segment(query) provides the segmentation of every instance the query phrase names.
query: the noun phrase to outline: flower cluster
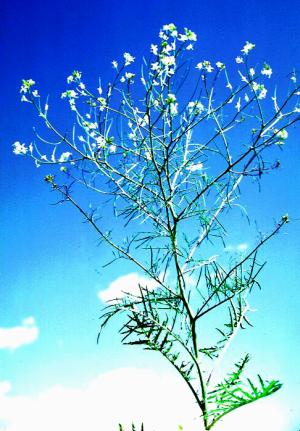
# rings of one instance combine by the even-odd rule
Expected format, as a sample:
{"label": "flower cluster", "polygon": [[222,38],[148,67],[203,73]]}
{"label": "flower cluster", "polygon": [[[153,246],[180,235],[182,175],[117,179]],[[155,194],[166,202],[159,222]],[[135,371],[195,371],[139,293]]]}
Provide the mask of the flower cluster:
{"label": "flower cluster", "polygon": [[205,109],[204,105],[199,101],[193,102],[195,101],[192,101],[188,103],[188,106],[187,106],[190,113],[190,114],[194,113],[192,114],[198,115],[202,113]]}
{"label": "flower cluster", "polygon": [[152,54],[156,56],[156,61],[151,64],[151,71],[153,71],[153,74],[157,76],[164,74],[168,77],[172,76],[175,72],[176,66],[176,42],[178,41],[184,44],[184,49],[189,50],[193,49],[193,42],[197,41],[197,36],[194,32],[187,28],[185,28],[183,34],[179,34],[176,25],[171,23],[163,26],[163,27],[160,31],[159,36],[161,40],[161,44],[160,48],[156,44],[151,44],[150,50]]}
{"label": "flower cluster", "polygon": [[25,94],[30,92],[32,87],[33,86],[35,85],[35,81],[31,79],[25,80],[23,78],[22,83],[22,85],[20,89],[20,93],[21,93]]}
{"label": "flower cluster", "polygon": [[77,82],[81,82],[81,72],[80,72],[76,70],[74,71],[73,71],[71,75],[67,77],[67,83]]}
{"label": "flower cluster", "polygon": [[257,98],[259,99],[263,99],[265,98],[267,94],[267,90],[263,84],[259,84],[256,82],[252,82],[252,87],[253,91],[257,94]]}
{"label": "flower cluster", "polygon": [[40,97],[37,90],[36,89],[32,91],[32,87],[35,85],[35,81],[31,79],[25,80],[23,78],[22,83],[20,90],[21,95],[22,93],[21,100],[23,102],[27,102],[32,103],[32,101],[28,99],[29,98],[25,95],[29,94],[33,96],[34,97]]}
{"label": "flower cluster", "polygon": [[[212,59],[196,60],[190,71],[198,78],[200,71],[200,78],[190,99],[186,94],[180,92],[180,80],[184,74],[176,68],[184,51],[190,51],[197,40],[197,35],[186,27],[181,34],[174,23],[163,25],[159,35],[160,40],[150,45],[151,59],[148,70],[144,68],[141,76],[135,69],[133,74],[135,58],[131,53],[125,52],[120,61],[112,60],[112,66],[115,70],[115,79],[103,89],[100,83],[95,93],[91,92],[82,81],[82,73],[75,69],[66,79],[69,85],[60,98],[68,100],[83,135],[77,134],[75,127],[73,136],[54,144],[54,151],[47,155],[39,152],[38,148],[26,145],[20,142],[13,143],[13,153],[17,155],[31,155],[37,165],[48,163],[60,164],[59,169],[63,172],[68,172],[69,166],[81,160],[86,163],[92,160],[99,162],[116,153],[113,159],[117,164],[120,156],[123,164],[123,157],[134,158],[136,154],[149,161],[155,158],[155,148],[150,148],[146,137],[148,132],[155,134],[156,130],[163,130],[163,139],[168,139],[169,129],[176,126],[182,128],[182,136],[186,134],[188,143],[188,131],[203,120],[220,119],[227,105],[235,110],[237,121],[243,122],[248,115],[252,116],[249,107],[252,102],[266,98],[268,91],[260,81],[267,82],[266,78],[272,78],[272,67],[265,62],[262,66],[248,67],[247,55],[255,48],[255,44],[247,41],[235,59],[238,74],[241,78],[242,84],[234,86],[234,78],[223,62]],[[47,116],[48,104],[42,108],[39,94],[35,87],[35,80],[23,80],[20,91],[23,101],[31,102],[51,130],[55,132]],[[129,127],[115,145],[111,132],[116,130],[115,119],[119,114]],[[274,122],[268,130],[273,130],[272,142],[279,145],[287,139],[287,131]],[[218,100],[219,88],[215,87],[218,79],[230,92],[220,112],[215,115]],[[147,92],[147,97],[135,99],[133,92],[134,84],[140,80]],[[197,159],[184,164],[183,168],[192,173],[203,169],[203,165]],[[300,112],[300,108],[297,103],[293,112]],[[296,84],[295,72],[290,79]],[[196,144],[192,143],[190,149],[191,152]],[[164,126],[160,129],[160,122],[164,122]],[[125,83],[126,91],[120,83]],[[62,149],[57,156],[57,148]],[[157,132],[159,142],[161,134]],[[295,88],[295,95],[300,94]]]}

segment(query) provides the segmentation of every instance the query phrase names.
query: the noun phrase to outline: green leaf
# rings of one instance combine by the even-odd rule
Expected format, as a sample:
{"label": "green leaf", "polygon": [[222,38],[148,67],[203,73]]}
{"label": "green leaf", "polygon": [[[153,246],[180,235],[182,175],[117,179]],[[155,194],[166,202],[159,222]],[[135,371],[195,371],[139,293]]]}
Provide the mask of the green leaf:
{"label": "green leaf", "polygon": [[263,379],[259,374],[258,377],[258,384],[253,382],[250,378],[243,380],[242,381],[241,376],[249,360],[249,355],[247,355],[235,364],[235,370],[231,373],[220,383],[213,390],[208,393],[208,402],[211,407],[208,415],[211,420],[210,427],[211,427],[221,418],[232,411],[242,406],[258,400],[267,396],[271,395],[280,389],[282,385],[278,380],[272,380],[268,381]]}

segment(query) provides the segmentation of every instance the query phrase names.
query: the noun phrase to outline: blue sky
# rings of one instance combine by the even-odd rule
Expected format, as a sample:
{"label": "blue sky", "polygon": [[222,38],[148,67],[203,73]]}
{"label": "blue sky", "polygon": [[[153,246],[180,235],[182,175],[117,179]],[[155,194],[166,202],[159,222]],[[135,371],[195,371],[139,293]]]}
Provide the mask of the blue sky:
{"label": "blue sky", "polygon": [[[1,142],[3,150],[1,160],[1,249],[0,328],[10,328],[11,337],[24,337],[29,342],[16,349],[0,344],[0,382],[9,382],[12,388],[2,385],[4,405],[11,409],[30,412],[24,405],[38,396],[43,407],[43,395],[55,385],[93,393],[91,387],[97,376],[126,367],[145,369],[172,375],[168,367],[151,353],[144,353],[121,347],[113,325],[100,346],[96,344],[101,303],[98,293],[119,277],[134,272],[132,267],[101,268],[110,257],[108,248],[98,246],[96,238],[70,206],[51,205],[57,200],[44,183],[43,177],[47,172],[36,168],[26,159],[12,155],[11,144],[17,140],[29,143],[33,138],[32,126],[40,124],[29,106],[20,103],[19,87],[22,78],[34,78],[42,95],[49,94],[57,122],[63,127],[67,118],[65,106],[59,98],[66,85],[66,78],[75,68],[83,72],[87,82],[96,86],[99,75],[105,82],[111,75],[111,61],[128,50],[140,61],[164,23],[174,22],[179,28],[189,27],[199,35],[195,55],[231,63],[247,39],[256,44],[256,59],[272,64],[274,79],[285,91],[290,82],[287,76],[294,68],[300,68],[300,3],[295,1],[219,1],[214,2],[165,0],[148,2],[134,0],[130,2],[112,1],[67,2],[55,0],[51,2],[28,1],[3,2],[1,6],[1,74],[4,78],[1,93]],[[300,303],[299,288],[300,228],[299,129],[293,130],[281,156],[281,169],[263,179],[261,193],[254,187],[246,191],[244,201],[252,216],[265,228],[288,212],[292,222],[261,253],[268,263],[262,278],[263,292],[254,295],[253,304],[258,310],[254,317],[255,327],[233,349],[232,355],[248,349],[253,356],[254,369],[285,382],[284,389],[268,404],[269,412],[281,410],[283,418],[278,431],[296,431],[300,418],[296,408],[300,401],[299,346],[300,327],[298,313]],[[145,382],[156,378],[145,371]],[[233,247],[245,239],[237,237],[232,242]],[[9,414],[0,408],[0,430],[2,425],[1,417]],[[26,425],[34,429],[28,412]],[[233,426],[239,427],[239,416]],[[64,429],[72,429],[67,421]]]}

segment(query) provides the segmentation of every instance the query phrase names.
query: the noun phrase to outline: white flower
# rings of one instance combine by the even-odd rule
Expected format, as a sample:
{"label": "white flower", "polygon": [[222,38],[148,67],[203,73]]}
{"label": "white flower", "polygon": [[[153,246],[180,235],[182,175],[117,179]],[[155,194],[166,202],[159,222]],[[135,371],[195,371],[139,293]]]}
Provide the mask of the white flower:
{"label": "white flower", "polygon": [[152,160],[152,157],[150,151],[146,151],[145,154],[146,159],[148,160]]}
{"label": "white flower", "polygon": [[250,68],[249,71],[250,76],[253,77],[255,75],[255,71],[254,68]]}
{"label": "white flower", "polygon": [[163,52],[164,54],[168,54],[170,52],[174,49],[173,45],[168,44],[163,47]]}
{"label": "white flower", "polygon": [[72,155],[72,153],[70,152],[65,152],[63,153],[62,153],[58,161],[61,163],[66,162],[67,162]]}
{"label": "white flower", "polygon": [[113,144],[109,146],[109,149],[110,153],[115,153],[117,148],[115,144]]}
{"label": "white flower", "polygon": [[163,40],[168,40],[168,36],[161,30],[159,33],[159,37]]}
{"label": "white flower", "polygon": [[39,93],[38,95],[38,90],[34,90],[33,92],[32,90],[32,95],[35,97],[40,97]]}
{"label": "white flower", "polygon": [[44,107],[44,111],[47,112],[49,108],[49,105],[46,103]]}
{"label": "white flower", "polygon": [[100,107],[100,111],[103,111],[105,109],[106,105],[106,99],[102,97],[98,97],[100,98],[97,98],[98,103],[99,101]]}
{"label": "white flower", "polygon": [[253,44],[247,41],[243,48],[242,48],[241,52],[242,52],[246,55],[248,55],[249,52],[255,48],[255,44]]}
{"label": "white flower", "polygon": [[97,129],[98,125],[97,122],[93,122],[83,121],[83,126],[89,128],[87,129],[93,130]]}
{"label": "white flower", "polygon": [[35,81],[31,79],[27,80],[22,79],[24,80],[22,80],[22,85],[20,89],[20,93],[24,93],[25,95],[29,90],[30,92],[31,87],[35,84]]}
{"label": "white flower", "polygon": [[171,104],[171,103],[175,103],[176,101],[177,100],[175,95],[171,93],[169,93],[166,99],[166,103]]}
{"label": "white flower", "polygon": [[255,92],[259,92],[258,96],[258,99],[263,99],[265,98],[267,94],[267,90],[264,86],[263,84],[259,84],[256,82],[252,82],[252,88]]}
{"label": "white flower", "polygon": [[125,78],[128,80],[132,80],[134,78],[135,74],[134,73],[126,72],[125,74]]}
{"label": "white flower", "polygon": [[246,93],[244,97],[244,98],[246,102],[250,102],[248,101],[250,100],[248,95]]}
{"label": "white flower", "polygon": [[73,99],[78,97],[78,93],[76,91],[72,90],[67,90],[67,91],[62,93],[61,96],[61,98],[67,98],[65,97],[71,98]]}
{"label": "white flower", "polygon": [[295,83],[297,82],[297,78],[296,78],[295,74],[293,74],[290,79]]}
{"label": "white flower", "polygon": [[127,66],[134,62],[135,58],[136,57],[134,57],[130,54],[126,52],[123,55],[125,62],[125,66]]}
{"label": "white flower", "polygon": [[195,113],[197,115],[204,111],[204,105],[200,102],[199,101],[195,102],[192,101],[188,103],[188,108],[191,114],[192,112]]}
{"label": "white flower", "polygon": [[225,64],[219,61],[217,63],[216,61],[216,66],[220,69],[224,69],[225,68]]}
{"label": "white flower", "polygon": [[80,71],[75,70],[72,74],[75,80],[77,80],[77,81],[81,79],[81,75],[82,75]]}
{"label": "white flower", "polygon": [[300,107],[295,107],[294,111],[295,113],[299,113],[300,111]]}
{"label": "white flower", "polygon": [[262,88],[258,96],[258,99],[263,99],[265,98],[267,94],[267,90],[266,88]]}
{"label": "white flower", "polygon": [[244,61],[242,57],[239,56],[235,58],[236,63],[239,64],[243,63]]}
{"label": "white flower", "polygon": [[194,42],[197,41],[197,37],[196,33],[195,33],[192,31],[186,28],[185,29],[185,35],[187,39],[187,40],[194,41]]}
{"label": "white flower", "polygon": [[160,66],[158,62],[154,62],[156,63],[152,63],[151,67],[152,68],[150,69],[155,71],[160,69]]}
{"label": "white flower", "polygon": [[[115,60],[113,60],[112,63],[112,67],[115,69],[119,68],[118,67],[118,62]],[[125,57],[125,54],[124,55]]]}
{"label": "white flower", "polygon": [[163,25],[163,31],[172,31],[170,32],[176,31],[176,27],[175,24],[171,23],[169,24]]}
{"label": "white flower", "polygon": [[106,144],[106,141],[104,137],[102,136],[98,136],[96,139],[97,145],[98,143],[98,148],[104,148]]}
{"label": "white flower", "polygon": [[180,34],[179,33],[178,39],[179,41],[184,42],[188,40],[188,37],[186,35]]}
{"label": "white flower", "polygon": [[67,83],[70,83],[74,81],[74,79],[73,75],[71,75],[67,77]]}
{"label": "white flower", "polygon": [[150,50],[154,55],[158,55],[158,46],[153,44],[151,44]]}
{"label": "white flower", "polygon": [[164,56],[163,58],[162,56],[161,62],[163,65],[168,67],[169,66],[175,65],[175,57],[173,56]]}
{"label": "white flower", "polygon": [[21,98],[21,102],[30,102],[30,100],[23,94]]}
{"label": "white flower", "polygon": [[76,111],[76,108],[75,99],[69,99],[69,102],[71,110]]}
{"label": "white flower", "polygon": [[226,88],[229,88],[229,90],[232,90],[233,88],[232,84],[228,82],[226,86]]}
{"label": "white flower", "polygon": [[166,73],[168,75],[166,76],[170,76],[174,75],[175,72],[174,69],[168,69]]}
{"label": "white flower", "polygon": [[269,65],[265,63],[263,69],[261,70],[261,74],[267,76],[269,78],[271,77],[272,73],[272,69]]}
{"label": "white flower", "polygon": [[280,140],[284,140],[288,138],[288,132],[284,129],[279,130],[275,129],[274,131],[276,135],[276,137]]}
{"label": "white flower", "polygon": [[170,106],[170,114],[173,116],[178,114],[178,103],[171,103]]}
{"label": "white flower", "polygon": [[83,90],[86,88],[84,83],[80,82],[79,84],[79,88]]}
{"label": "white flower", "polygon": [[213,70],[214,69],[211,64],[210,61],[206,60],[204,60],[204,61],[197,64],[196,67],[196,68],[200,70],[204,69],[209,73],[211,73]]}
{"label": "white flower", "polygon": [[24,155],[28,152],[28,148],[23,144],[18,141],[16,141],[13,145],[13,153],[17,155]]}
{"label": "white flower", "polygon": [[190,43],[190,44],[186,46],[186,50],[189,50],[187,51],[192,50],[193,50],[193,44]]}
{"label": "white flower", "polygon": [[85,142],[85,140],[83,136],[82,135],[78,137],[79,141],[84,142]]}
{"label": "white flower", "polygon": [[200,161],[199,163],[190,165],[189,167],[188,165],[186,169],[191,172],[198,171],[196,170],[201,170],[203,169],[203,165]]}

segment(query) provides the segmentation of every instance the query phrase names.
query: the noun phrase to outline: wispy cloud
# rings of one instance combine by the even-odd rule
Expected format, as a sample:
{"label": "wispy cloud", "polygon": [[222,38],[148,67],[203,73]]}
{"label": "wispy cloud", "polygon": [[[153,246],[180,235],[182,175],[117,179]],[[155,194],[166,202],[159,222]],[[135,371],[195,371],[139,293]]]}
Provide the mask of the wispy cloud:
{"label": "wispy cloud", "polygon": [[234,245],[230,245],[226,246],[225,251],[228,252],[242,252],[246,251],[249,247],[249,244],[245,242],[243,243],[242,243]]}
{"label": "wispy cloud", "polygon": [[[61,386],[55,386],[35,396],[12,396],[4,392],[0,393],[0,423],[5,423],[5,431],[42,431],[64,430],[81,431],[85,429],[91,431],[116,431],[119,423],[123,423],[126,431],[131,430],[131,423],[135,422],[138,430],[143,420],[146,431],[176,431],[180,423],[186,431],[203,431],[199,425],[198,411],[184,383],[170,373],[158,373],[148,369],[122,368],[100,375],[83,388],[69,388]],[[261,430],[284,431],[289,428],[286,414],[276,398],[272,398],[244,407],[238,412],[228,415],[214,430],[219,431],[246,431]]]}
{"label": "wispy cloud", "polygon": [[139,286],[146,287],[150,290],[153,290],[157,286],[157,282],[142,276],[137,273],[130,273],[119,277],[110,283],[107,289],[102,290],[98,293],[98,297],[104,302],[106,302],[113,299],[120,298],[126,295],[126,293],[139,294]]}
{"label": "wispy cloud", "polygon": [[35,321],[33,317],[28,317],[21,322],[23,323],[19,326],[11,327],[5,328],[7,327],[0,327],[0,349],[16,349],[22,346],[22,345],[29,344],[35,341],[38,337],[39,331],[36,325]]}

